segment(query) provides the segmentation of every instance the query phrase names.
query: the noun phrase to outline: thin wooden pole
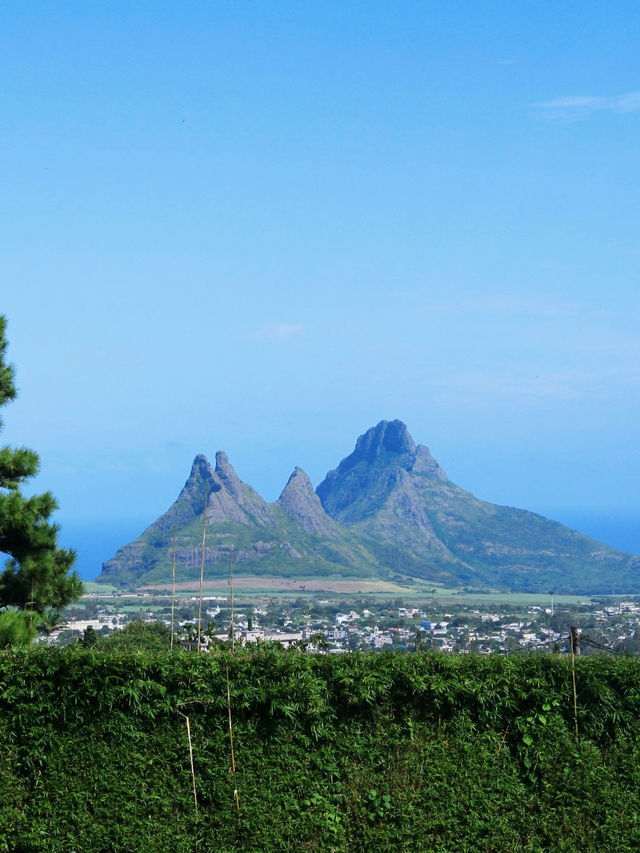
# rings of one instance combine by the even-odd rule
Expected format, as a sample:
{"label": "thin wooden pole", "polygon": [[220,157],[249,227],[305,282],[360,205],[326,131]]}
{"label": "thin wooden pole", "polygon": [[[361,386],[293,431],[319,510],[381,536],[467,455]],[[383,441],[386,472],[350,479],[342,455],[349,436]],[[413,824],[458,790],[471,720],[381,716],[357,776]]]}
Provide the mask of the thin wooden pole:
{"label": "thin wooden pole", "polygon": [[577,700],[576,674],[575,665],[575,660],[578,642],[577,626],[570,626],[570,643],[571,651],[572,671],[573,693],[574,719],[576,739],[578,736],[578,723]]}
{"label": "thin wooden pole", "polygon": [[230,683],[228,663],[227,662],[226,667],[227,697],[228,711],[228,725],[230,746],[231,764],[231,770],[234,787],[233,794],[237,809],[239,812],[239,796],[236,783],[236,768],[233,737],[233,730],[231,706],[231,702]]}
{"label": "thin wooden pole", "polygon": [[496,757],[499,755],[503,748],[510,728],[510,724],[508,723],[504,731],[502,739],[500,744],[496,752]]}
{"label": "thin wooden pole", "polygon": [[208,500],[208,495],[205,501],[203,515],[202,542],[199,593],[198,622],[197,645],[197,651],[201,652],[201,628],[202,608],[203,584],[205,557],[206,529],[206,511]]}
{"label": "thin wooden pole", "polygon": [[[236,778],[236,767],[233,736],[233,731],[231,701],[229,669],[228,663],[226,663],[226,676],[229,736],[231,761],[231,770],[234,788],[233,795],[236,805],[237,810],[240,811],[239,800]],[[230,592],[230,613],[231,651],[233,655],[235,651],[234,607],[233,570],[232,551],[229,552],[229,581],[228,581]]]}
{"label": "thin wooden pole", "polygon": [[232,557],[232,553],[230,550],[229,557],[229,578],[228,582],[230,590],[230,613],[231,615],[230,620],[231,650],[233,654],[235,650],[235,640],[234,617],[234,601]]}
{"label": "thin wooden pole", "polygon": [[189,716],[179,711],[177,712],[185,718],[186,724],[190,761],[193,794],[194,796],[194,803],[196,812],[198,812],[198,805],[195,774],[192,743],[190,731],[190,723]]}
{"label": "thin wooden pole", "polygon": [[176,566],[176,529],[174,525],[173,532],[173,551],[172,574],[171,610],[171,631],[170,648],[173,649],[174,641],[175,624],[174,620],[175,606],[175,588]]}

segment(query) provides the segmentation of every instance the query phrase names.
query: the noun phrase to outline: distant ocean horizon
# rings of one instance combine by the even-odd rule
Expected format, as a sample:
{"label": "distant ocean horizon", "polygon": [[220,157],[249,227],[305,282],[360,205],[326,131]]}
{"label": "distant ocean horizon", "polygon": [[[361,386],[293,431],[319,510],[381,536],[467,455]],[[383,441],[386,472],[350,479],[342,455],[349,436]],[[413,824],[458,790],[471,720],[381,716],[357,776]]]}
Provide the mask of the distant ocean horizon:
{"label": "distant ocean horizon", "polygon": [[150,521],[125,521],[121,520],[103,521],[86,520],[62,524],[59,536],[60,544],[76,550],[77,554],[74,568],[83,580],[88,581],[95,580],[102,570],[102,563],[114,556],[118,548],[137,538],[149,526]]}
{"label": "distant ocean horizon", "polygon": [[601,542],[630,553],[640,555],[640,511],[636,512],[608,510],[596,511],[581,511],[559,510],[540,513]]}
{"label": "distant ocean horizon", "polygon": [[[67,523],[62,526],[59,538],[62,545],[73,548],[77,551],[76,570],[83,580],[94,580],[100,574],[103,562],[114,556],[118,548],[137,538],[149,524],[149,520],[124,520],[98,521],[89,520]],[[546,511],[537,509],[539,513],[574,529],[599,541],[624,551],[640,555],[640,513],[616,512],[611,510],[595,511],[570,511],[566,510]]]}

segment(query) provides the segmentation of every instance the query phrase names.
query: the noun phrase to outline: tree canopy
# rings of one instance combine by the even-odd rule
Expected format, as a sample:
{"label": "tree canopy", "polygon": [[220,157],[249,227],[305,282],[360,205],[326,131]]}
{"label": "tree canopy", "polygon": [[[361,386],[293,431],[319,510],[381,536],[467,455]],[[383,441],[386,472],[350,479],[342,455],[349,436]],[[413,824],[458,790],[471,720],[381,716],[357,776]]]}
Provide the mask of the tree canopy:
{"label": "tree canopy", "polygon": [[[39,458],[36,452],[23,447],[13,448],[3,445],[0,449],[0,552],[8,557],[0,576],[0,607],[12,606],[41,613],[51,609],[60,609],[82,593],[82,584],[77,573],[70,571],[75,559],[75,551],[57,546],[58,525],[48,521],[57,508],[56,500],[50,492],[25,498],[20,490],[22,485],[39,472]],[[6,318],[0,314],[0,408],[15,398],[14,368],[5,361],[6,344]]]}
{"label": "tree canopy", "polygon": [[[171,638],[171,629],[161,622],[129,622],[123,629],[112,631],[107,638],[97,638],[93,644],[104,650],[131,651],[162,652],[170,650]],[[88,646],[90,641],[87,637],[87,631],[83,639]]]}

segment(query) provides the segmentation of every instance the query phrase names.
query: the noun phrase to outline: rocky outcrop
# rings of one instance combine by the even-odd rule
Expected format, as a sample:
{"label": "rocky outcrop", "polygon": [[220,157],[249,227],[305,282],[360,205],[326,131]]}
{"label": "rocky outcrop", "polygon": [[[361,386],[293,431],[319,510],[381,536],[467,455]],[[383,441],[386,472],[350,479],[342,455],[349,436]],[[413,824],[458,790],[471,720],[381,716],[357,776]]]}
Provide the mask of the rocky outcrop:
{"label": "rocky outcrop", "polygon": [[[377,512],[388,495],[410,482],[404,474],[411,472],[430,476],[442,481],[448,481],[446,475],[432,456],[427,447],[415,444],[405,424],[396,420],[381,422],[358,438],[354,451],[340,463],[337,469],[330,471],[317,489],[317,494],[326,512],[338,521],[348,524],[359,522]],[[404,504],[412,506],[411,514],[420,519],[424,530],[430,526],[419,506],[407,494]]]}
{"label": "rocky outcrop", "polygon": [[100,580],[130,584],[149,582],[166,577],[172,570],[174,531],[176,535],[175,551],[178,576],[186,579],[198,575],[202,559],[203,515],[205,511],[205,562],[210,573],[228,572],[229,558],[242,570],[268,574],[340,574],[346,569],[353,576],[373,575],[380,570],[375,558],[357,542],[343,541],[339,525],[326,514],[305,472],[296,467],[277,503],[268,504],[254,489],[239,478],[225,452],[218,451],[214,469],[203,454],[195,458],[188,478],[175,503],[143,532],[139,538],[119,549],[113,558],[104,563]]}
{"label": "rocky outcrop", "polygon": [[[488,586],[516,589],[541,589],[546,585],[583,592],[606,589],[608,582],[602,568],[602,550],[596,559],[592,540],[557,523],[530,512],[486,503],[452,483],[426,447],[414,443],[403,423],[382,421],[358,439],[354,451],[318,485],[317,493],[327,513],[376,549],[376,543],[387,543],[383,558],[409,573],[425,577],[439,573],[458,582],[480,582]],[[640,588],[640,559],[603,546],[610,560],[624,567],[626,589]]]}
{"label": "rocky outcrop", "polygon": [[331,575],[387,578],[393,572],[458,586],[464,584],[533,591],[553,588],[559,591],[585,593],[610,591],[612,571],[617,588],[640,593],[640,559],[608,547],[546,518],[523,510],[486,503],[452,483],[425,445],[416,445],[403,422],[396,420],[382,421],[358,438],[353,452],[325,477],[315,493],[306,472],[296,467],[276,503],[267,503],[252,487],[241,481],[224,452],[218,451],[214,469],[203,454],[195,457],[189,476],[175,503],[136,540],[122,547],[111,560],[105,562],[100,580],[133,584],[167,580],[171,572],[174,530],[176,534],[176,559],[179,578],[192,578],[200,571],[204,511],[206,538],[205,560],[208,573],[227,571],[229,557],[246,573],[303,577]]}
{"label": "rocky outcrop", "polygon": [[334,539],[340,535],[336,522],[328,516],[314,490],[308,475],[300,468],[296,466],[276,504],[303,529],[310,533]]}
{"label": "rocky outcrop", "polygon": [[218,450],[216,457],[215,477],[220,486],[220,490],[212,491],[207,508],[207,521],[213,523],[228,520],[238,521],[242,523],[266,525],[272,527],[276,526],[271,508],[257,492],[250,486],[241,481],[229,461],[226,453]]}

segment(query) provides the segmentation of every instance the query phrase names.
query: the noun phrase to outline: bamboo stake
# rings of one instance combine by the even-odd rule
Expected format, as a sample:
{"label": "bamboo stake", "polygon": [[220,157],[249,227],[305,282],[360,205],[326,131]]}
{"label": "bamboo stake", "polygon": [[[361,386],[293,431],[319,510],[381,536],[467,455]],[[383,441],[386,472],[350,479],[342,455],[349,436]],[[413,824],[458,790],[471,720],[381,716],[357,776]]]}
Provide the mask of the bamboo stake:
{"label": "bamboo stake", "polygon": [[228,707],[228,723],[231,759],[231,770],[234,787],[233,794],[237,809],[239,812],[239,796],[236,781],[236,768],[233,737],[233,730],[231,706],[231,701],[230,684],[228,662],[226,668],[227,703]]}
{"label": "bamboo stake", "polygon": [[[232,777],[234,785],[233,795],[236,805],[237,810],[240,811],[239,801],[239,797],[236,780],[236,768],[233,735],[230,683],[228,662],[226,664],[226,674],[228,721]],[[230,620],[231,642],[231,651],[233,655],[235,651],[234,601],[232,551],[229,551],[229,578],[228,582],[230,591]]]}
{"label": "bamboo stake", "polygon": [[509,732],[510,727],[510,723],[508,723],[503,734],[503,736],[499,746],[496,752],[496,759],[498,755],[499,755],[503,748],[506,741],[507,736]]}
{"label": "bamboo stake", "polygon": [[197,647],[197,651],[201,652],[201,625],[202,609],[203,583],[205,556],[206,528],[206,511],[208,500],[208,494],[204,504],[203,519],[202,540],[201,555],[201,566],[200,573],[199,596],[198,619]]}
{"label": "bamboo stake", "polygon": [[228,583],[230,590],[230,608],[231,620],[230,618],[231,650],[233,654],[235,650],[235,640],[234,617],[234,601],[233,580],[232,557],[232,553],[230,550],[229,557],[229,578]]}
{"label": "bamboo stake", "polygon": [[190,763],[195,810],[198,813],[198,805],[195,774],[192,743],[190,729],[190,720],[188,715],[184,714],[180,711],[177,712],[185,718],[186,724],[190,761]]}
{"label": "bamboo stake", "polygon": [[576,674],[575,665],[577,638],[577,629],[575,626],[571,626],[570,631],[570,643],[571,651],[572,671],[573,693],[574,719],[576,739],[578,736],[578,723],[577,700]]}
{"label": "bamboo stake", "polygon": [[171,608],[171,630],[170,649],[173,650],[175,625],[174,621],[175,599],[175,587],[176,565],[176,529],[174,525],[173,532],[173,553],[172,576]]}

